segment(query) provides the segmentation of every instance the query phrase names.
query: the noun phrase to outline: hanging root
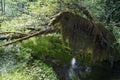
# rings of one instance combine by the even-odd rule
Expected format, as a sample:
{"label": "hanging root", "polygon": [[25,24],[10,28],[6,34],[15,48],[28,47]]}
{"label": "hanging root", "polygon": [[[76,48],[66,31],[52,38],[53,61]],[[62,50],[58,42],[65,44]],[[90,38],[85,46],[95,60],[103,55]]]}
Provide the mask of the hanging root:
{"label": "hanging root", "polygon": [[78,52],[83,49],[86,48],[86,50],[91,50],[93,54],[93,58],[96,59],[94,58],[101,60],[102,60],[109,57],[109,56],[114,54],[114,47],[112,47],[113,43],[116,42],[115,35],[114,37],[113,33],[108,30],[100,23],[96,23],[77,14],[71,13],[73,12],[63,11],[65,12],[61,12],[52,17],[52,18],[49,24],[52,28],[57,29],[59,29],[60,28],[62,33],[63,39],[64,44],[66,41],[69,45],[69,46],[73,51],[74,52]]}

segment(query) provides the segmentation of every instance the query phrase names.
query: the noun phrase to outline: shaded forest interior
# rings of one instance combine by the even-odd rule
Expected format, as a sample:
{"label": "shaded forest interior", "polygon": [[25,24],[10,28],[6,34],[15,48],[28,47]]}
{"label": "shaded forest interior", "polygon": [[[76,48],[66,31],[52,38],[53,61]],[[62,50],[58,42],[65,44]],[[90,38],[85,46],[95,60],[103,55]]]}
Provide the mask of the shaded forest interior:
{"label": "shaded forest interior", "polygon": [[88,0],[65,0],[67,1],[61,0],[45,0],[47,1],[41,0],[20,0],[22,1],[14,0],[0,0],[0,57],[1,55],[0,62],[0,80],[42,80],[99,80],[119,80],[120,78],[120,20],[120,0]]}

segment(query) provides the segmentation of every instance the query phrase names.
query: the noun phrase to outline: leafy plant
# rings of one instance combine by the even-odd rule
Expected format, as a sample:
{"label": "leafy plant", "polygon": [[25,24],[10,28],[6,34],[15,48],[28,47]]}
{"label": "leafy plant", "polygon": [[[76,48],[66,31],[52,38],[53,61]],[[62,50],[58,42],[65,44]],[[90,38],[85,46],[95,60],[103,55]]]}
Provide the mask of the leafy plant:
{"label": "leafy plant", "polygon": [[69,49],[67,49],[63,44],[62,46],[62,41],[60,35],[56,34],[50,34],[45,36],[41,36],[38,38],[31,38],[30,40],[26,41],[22,44],[24,48],[28,48],[32,50],[31,53],[32,57],[37,58],[35,59],[40,59],[44,57],[49,55],[50,56],[60,59],[62,62],[66,62],[70,61],[70,60],[72,57],[73,56],[69,54],[71,53]]}
{"label": "leafy plant", "polygon": [[20,66],[14,69],[9,71],[5,74],[4,75],[3,77],[2,75],[2,79],[5,80],[57,80],[56,74],[54,72],[51,67],[48,67],[47,65],[40,61],[36,61],[32,64],[34,65],[29,67],[24,66],[26,67],[22,67]]}

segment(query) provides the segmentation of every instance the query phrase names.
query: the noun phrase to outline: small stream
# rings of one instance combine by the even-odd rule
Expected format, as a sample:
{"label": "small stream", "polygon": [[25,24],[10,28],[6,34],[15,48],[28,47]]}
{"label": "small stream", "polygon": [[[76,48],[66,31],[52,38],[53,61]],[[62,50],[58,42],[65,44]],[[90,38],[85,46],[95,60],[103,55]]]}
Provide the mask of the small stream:
{"label": "small stream", "polygon": [[54,66],[54,69],[56,73],[58,76],[59,80],[120,80],[120,61],[119,63],[115,63],[113,67],[111,68],[110,64],[107,62],[99,63],[88,65],[83,65],[79,63],[78,64],[76,60],[74,57],[71,61],[71,65],[67,66]]}

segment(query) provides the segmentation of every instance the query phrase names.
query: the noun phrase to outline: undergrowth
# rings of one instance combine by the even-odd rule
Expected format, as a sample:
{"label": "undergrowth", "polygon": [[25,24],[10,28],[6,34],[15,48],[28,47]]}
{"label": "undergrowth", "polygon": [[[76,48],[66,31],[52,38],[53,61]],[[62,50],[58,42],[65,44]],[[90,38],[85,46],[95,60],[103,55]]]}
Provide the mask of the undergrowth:
{"label": "undergrowth", "polygon": [[57,80],[56,74],[53,72],[52,68],[47,66],[47,65],[40,61],[35,61],[33,64],[33,66],[27,67],[26,66],[28,65],[24,66],[19,66],[9,71],[5,74],[2,73],[1,76],[2,76],[2,80]]}
{"label": "undergrowth", "polygon": [[23,44],[22,44],[24,48],[28,49],[32,49],[31,56],[35,59],[42,59],[46,56],[54,57],[60,60],[61,60],[62,63],[65,63],[70,62],[70,61],[73,56],[71,53],[70,49],[66,47],[62,44],[61,36],[57,34],[49,34],[49,35],[37,37],[36,38],[32,38],[28,41],[23,42]]}

